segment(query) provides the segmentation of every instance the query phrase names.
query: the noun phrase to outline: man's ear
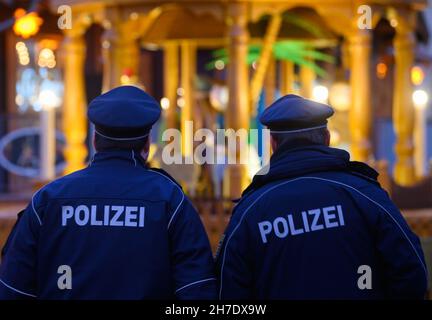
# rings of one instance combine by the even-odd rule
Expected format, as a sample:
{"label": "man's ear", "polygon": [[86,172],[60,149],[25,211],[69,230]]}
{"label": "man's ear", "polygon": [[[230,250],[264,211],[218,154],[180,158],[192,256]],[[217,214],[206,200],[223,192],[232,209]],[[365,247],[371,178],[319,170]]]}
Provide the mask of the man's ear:
{"label": "man's ear", "polygon": [[327,129],[326,128],[325,137],[325,144],[326,146],[330,146],[331,135],[329,130]]}
{"label": "man's ear", "polygon": [[144,152],[148,153],[150,149],[150,141],[151,143],[150,138],[150,134],[147,138],[146,142],[144,146]]}
{"label": "man's ear", "polygon": [[144,145],[141,152],[141,157],[145,160],[147,161],[148,155],[149,157],[150,147],[150,136],[148,136]]}

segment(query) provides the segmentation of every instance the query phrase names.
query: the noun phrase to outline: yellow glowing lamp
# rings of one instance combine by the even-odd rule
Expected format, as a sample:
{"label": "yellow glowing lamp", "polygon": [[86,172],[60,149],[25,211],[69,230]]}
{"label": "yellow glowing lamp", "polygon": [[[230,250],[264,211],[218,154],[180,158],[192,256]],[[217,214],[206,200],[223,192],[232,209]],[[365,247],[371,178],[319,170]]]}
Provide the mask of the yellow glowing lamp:
{"label": "yellow glowing lamp", "polygon": [[14,16],[16,19],[13,28],[15,34],[22,37],[26,39],[36,34],[39,30],[39,29],[43,22],[43,19],[39,17],[36,12],[26,13],[25,9],[19,8],[15,11]]}
{"label": "yellow glowing lamp", "polygon": [[387,74],[388,68],[386,64],[382,62],[381,62],[377,64],[376,68],[376,72],[378,79],[383,79],[385,78]]}
{"label": "yellow glowing lamp", "polygon": [[422,84],[425,77],[424,72],[422,68],[418,66],[414,66],[411,71],[411,80],[414,85],[420,85]]}

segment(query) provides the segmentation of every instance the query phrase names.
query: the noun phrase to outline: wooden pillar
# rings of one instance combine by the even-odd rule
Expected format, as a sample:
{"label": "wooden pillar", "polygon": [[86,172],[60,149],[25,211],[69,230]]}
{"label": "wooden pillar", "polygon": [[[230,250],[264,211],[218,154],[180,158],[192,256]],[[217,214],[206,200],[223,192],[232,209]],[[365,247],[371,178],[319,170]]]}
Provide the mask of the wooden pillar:
{"label": "wooden pillar", "polygon": [[[228,4],[228,15],[227,19],[228,29],[228,50],[229,54],[228,79],[229,96],[228,107],[226,111],[226,128],[237,130],[249,128],[249,94],[248,83],[249,79],[248,74],[247,56],[248,50],[248,40],[249,36],[247,28],[247,4],[243,2],[232,2]],[[248,180],[246,167],[240,163],[240,150],[237,146],[236,164],[229,165],[228,169],[229,183],[229,195],[233,198],[239,197]]]}
{"label": "wooden pillar", "polygon": [[66,141],[66,145],[64,151],[64,155],[66,162],[65,174],[81,169],[85,166],[85,162],[88,152],[85,143],[87,133],[86,100],[84,70],[85,54],[85,41],[83,37],[84,30],[77,32],[77,26],[72,30],[66,30],[63,44],[64,56],[64,97],[62,126]]}
{"label": "wooden pillar", "polygon": [[264,86],[265,92],[265,106],[267,107],[273,103],[275,99],[276,93],[276,63],[275,59],[271,56],[267,70]]}
{"label": "wooden pillar", "polygon": [[175,42],[169,42],[164,47],[164,96],[168,99],[169,103],[169,107],[165,110],[166,126],[168,128],[177,128],[176,114],[177,98],[177,91],[179,84],[179,67],[178,46]]}
{"label": "wooden pillar", "polygon": [[290,61],[285,60],[281,60],[283,61],[280,61],[280,84],[279,89],[282,96],[285,95],[294,93],[294,63]]}
{"label": "wooden pillar", "polygon": [[403,186],[409,186],[415,184],[414,153],[413,140],[414,118],[414,111],[412,99],[412,91],[413,91],[410,74],[414,59],[415,39],[413,28],[415,18],[413,13],[405,19],[399,16],[394,41],[395,66],[393,108],[393,123],[396,136],[396,143],[395,147],[396,157],[396,161],[394,169],[394,178],[397,183]]}
{"label": "wooden pillar", "polygon": [[306,98],[311,99],[313,95],[313,89],[314,83],[316,76],[314,70],[307,66],[301,66],[300,68],[300,72],[299,74],[301,87],[300,91],[302,96]]}
{"label": "wooden pillar", "polygon": [[349,112],[349,127],[351,138],[351,155],[354,160],[366,162],[371,158],[371,128],[373,119],[370,92],[370,62],[371,36],[369,30],[358,30],[348,37],[348,42],[350,57],[350,64],[351,74],[350,78],[351,88],[351,108]]}
{"label": "wooden pillar", "polygon": [[137,84],[138,80],[138,70],[140,54],[140,48],[137,39],[137,22],[129,19],[121,20],[119,13],[114,7],[108,16],[112,19],[105,23],[106,30],[103,36],[102,43],[103,50],[102,54],[104,62],[103,77],[103,91],[105,92],[119,85],[132,84]]}
{"label": "wooden pillar", "polygon": [[188,128],[188,122],[193,120],[193,106],[195,102],[195,88],[196,66],[196,45],[188,40],[181,43],[181,84],[184,91],[184,104],[181,110],[181,119],[182,145],[182,149],[183,155],[187,158],[193,157],[193,129]]}
{"label": "wooden pillar", "polygon": [[251,110],[255,111],[255,107],[262,90],[269,64],[272,61],[274,61],[273,56],[273,46],[277,38],[282,22],[282,16],[278,13],[273,14],[267,27],[266,33],[263,40],[263,44],[260,56],[258,61],[258,65],[256,70],[253,76],[250,87],[250,92],[251,96],[250,98]]}

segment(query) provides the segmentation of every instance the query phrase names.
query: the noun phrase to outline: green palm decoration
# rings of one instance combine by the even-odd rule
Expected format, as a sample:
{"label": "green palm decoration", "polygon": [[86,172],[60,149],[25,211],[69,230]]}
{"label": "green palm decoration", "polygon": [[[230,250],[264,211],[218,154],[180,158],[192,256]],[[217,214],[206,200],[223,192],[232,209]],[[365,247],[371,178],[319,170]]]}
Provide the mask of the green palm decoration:
{"label": "green palm decoration", "polygon": [[[285,41],[278,41],[273,46],[273,55],[276,60],[284,60],[293,62],[295,64],[313,69],[316,74],[320,76],[325,76],[326,72],[314,61],[322,61],[332,63],[334,63],[334,57],[330,55],[321,52],[315,49],[308,43],[304,41],[290,40]],[[222,61],[226,64],[229,64],[228,54],[226,49],[219,49],[212,52],[213,58],[206,66],[207,69],[211,70],[215,68],[216,61]],[[261,45],[250,45],[248,50],[247,61],[248,65],[251,65],[254,61],[258,61],[259,59],[262,47]]]}
{"label": "green palm decoration", "polygon": [[[325,76],[326,72],[315,63],[315,61],[323,61],[325,62],[334,63],[334,57],[330,55],[321,52],[312,45],[306,41],[294,40],[288,40],[284,41],[276,41],[274,44],[272,49],[274,58],[277,60],[283,60],[290,61],[300,66],[305,66],[314,70],[317,75],[321,76]],[[305,31],[316,38],[324,38],[326,35],[318,24],[314,22],[304,18],[300,15],[294,12],[285,12],[282,17],[283,21],[289,23],[289,24]],[[214,51],[213,52],[213,60],[209,62],[206,66],[207,69],[211,70],[215,68],[215,62],[220,60],[227,64],[229,63],[226,49],[219,49]],[[249,66],[255,61],[259,60],[262,47],[261,45],[250,45],[248,51],[247,62]],[[271,16],[264,16],[261,20],[269,20]]]}

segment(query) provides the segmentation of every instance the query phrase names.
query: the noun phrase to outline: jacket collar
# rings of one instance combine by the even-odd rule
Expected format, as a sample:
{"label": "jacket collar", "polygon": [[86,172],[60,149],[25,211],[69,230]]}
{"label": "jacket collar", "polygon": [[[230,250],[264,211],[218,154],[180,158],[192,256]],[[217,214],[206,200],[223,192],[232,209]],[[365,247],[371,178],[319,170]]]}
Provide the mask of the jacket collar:
{"label": "jacket collar", "polygon": [[264,172],[269,171],[265,174],[259,174],[255,175],[251,184],[246,188],[242,194],[243,196],[250,192],[255,190],[264,185],[271,182],[284,179],[293,178],[317,172],[334,171],[342,171],[349,172],[367,179],[373,182],[377,183],[378,173],[366,164],[360,162],[350,161],[350,157],[349,153],[343,150],[320,145],[312,145],[304,141],[300,140],[289,145],[281,145],[273,154],[270,160],[270,164],[259,171]]}
{"label": "jacket collar", "polygon": [[121,163],[130,165],[135,166],[141,166],[148,167],[145,161],[138,152],[131,149],[111,149],[97,152],[93,157],[90,163],[90,166],[101,163],[112,162]]}

